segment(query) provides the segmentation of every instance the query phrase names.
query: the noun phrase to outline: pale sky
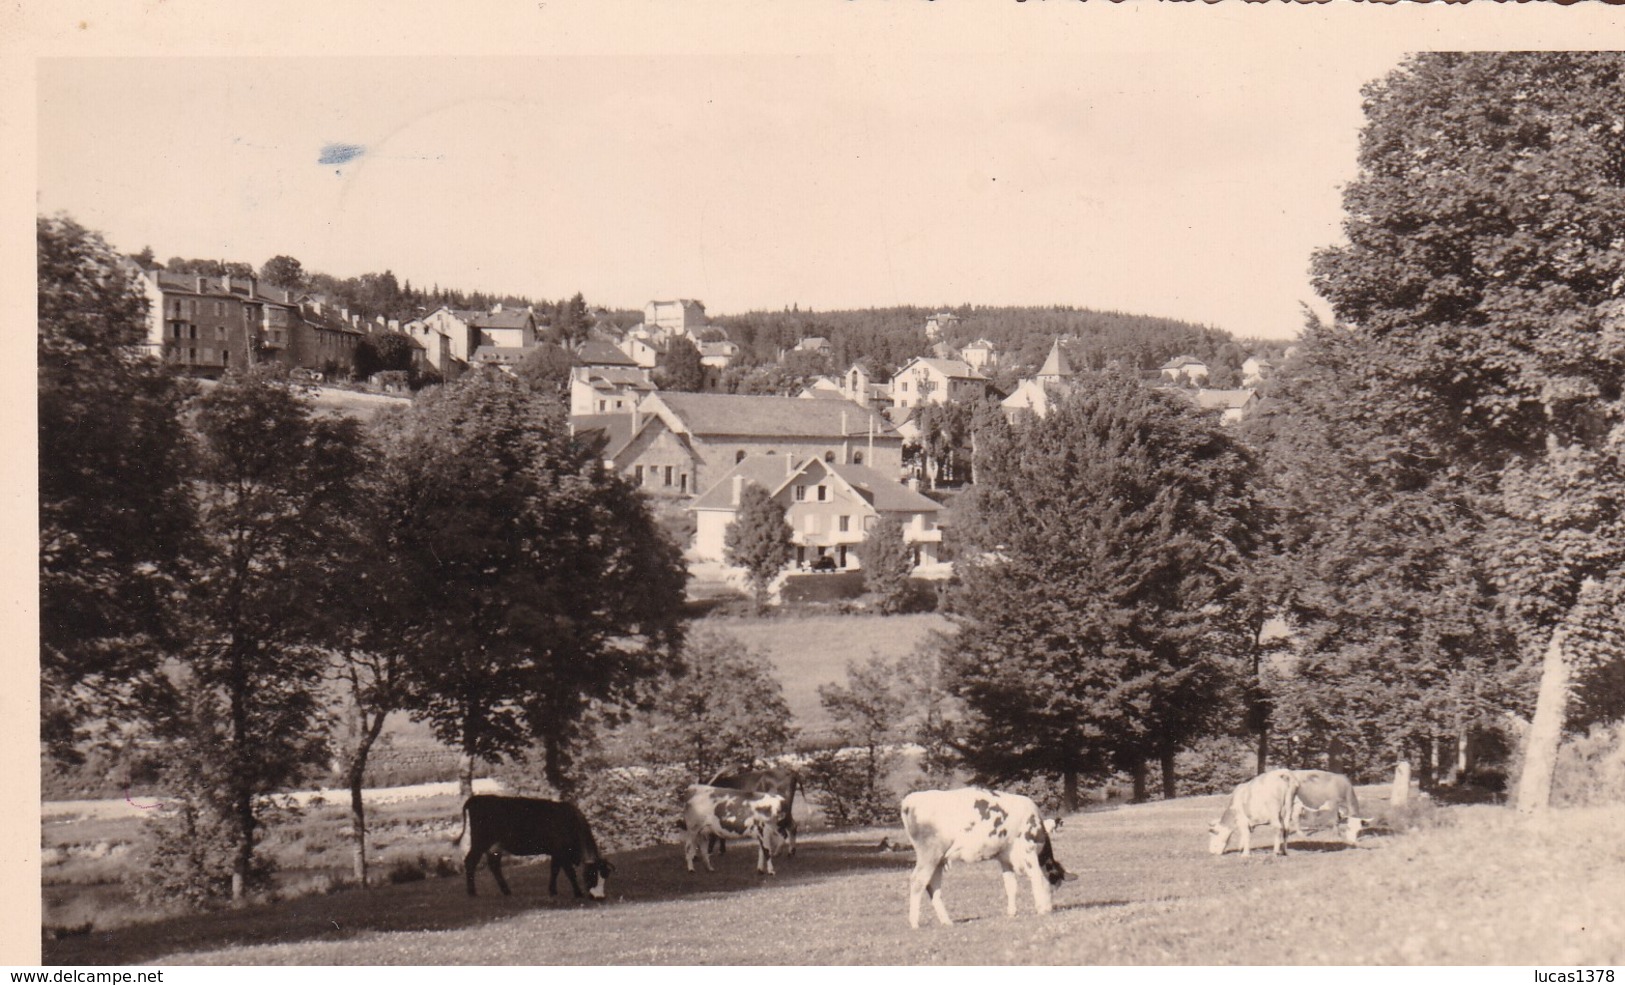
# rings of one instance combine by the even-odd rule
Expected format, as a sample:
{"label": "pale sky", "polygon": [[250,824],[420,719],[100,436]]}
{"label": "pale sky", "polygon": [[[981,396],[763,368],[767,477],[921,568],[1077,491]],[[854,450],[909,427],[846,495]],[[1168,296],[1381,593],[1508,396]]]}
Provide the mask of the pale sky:
{"label": "pale sky", "polygon": [[[1300,329],[1310,250],[1338,239],[1341,184],[1353,177],[1362,84],[1395,65],[1395,52],[1329,58],[1304,52],[1097,52],[1088,57],[706,56],[570,58],[203,58],[50,59],[39,62],[39,210],[65,210],[124,250],[261,262],[281,252],[338,277],[390,268],[400,279],[556,299],[581,290],[592,303],[634,308],[653,298],[698,297],[713,314],[796,305],[821,309],[909,304],[1066,304],[1185,318],[1243,335],[1285,337]],[[318,164],[325,146],[342,143],[365,148],[347,165]]]}
{"label": "pale sky", "polygon": [[[213,15],[197,0],[99,5],[98,19],[34,12],[37,211],[67,211],[124,250],[261,262],[282,252],[338,277],[391,269],[401,280],[555,299],[581,291],[592,303],[635,308],[654,298],[698,297],[714,315],[793,305],[823,309],[906,304],[1067,304],[1183,318],[1247,336],[1289,337],[1302,327],[1301,303],[1317,306],[1306,272],[1312,250],[1340,240],[1340,188],[1354,176],[1363,86],[1421,48],[1561,46],[1554,24],[1599,42],[1621,22],[1614,12],[1426,6],[1193,4],[933,3],[899,0],[658,3],[635,0],[490,0],[453,15],[444,7],[267,1],[253,22]],[[345,165],[318,163],[333,143],[365,148]]]}

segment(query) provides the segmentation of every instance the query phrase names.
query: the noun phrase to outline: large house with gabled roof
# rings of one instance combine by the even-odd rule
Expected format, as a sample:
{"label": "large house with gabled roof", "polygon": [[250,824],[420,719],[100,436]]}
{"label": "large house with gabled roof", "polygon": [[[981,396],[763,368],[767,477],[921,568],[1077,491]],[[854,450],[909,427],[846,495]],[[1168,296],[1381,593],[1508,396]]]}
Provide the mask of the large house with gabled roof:
{"label": "large house with gabled roof", "polygon": [[[657,419],[695,455],[695,471],[690,489],[706,489],[716,478],[746,458],[767,454],[792,455],[800,459],[815,457],[843,464],[867,465],[886,475],[899,476],[902,469],[902,437],[886,418],[846,400],[805,400],[786,397],[660,391],[647,395],[638,407],[639,419]],[[617,459],[616,466],[623,473],[641,462]],[[639,422],[635,434],[651,424]]]}
{"label": "large house with gabled roof", "polygon": [[990,382],[985,376],[962,360],[924,357],[916,357],[899,368],[892,378],[891,391],[893,405],[900,410],[912,409],[929,403],[944,404],[980,399],[987,394]]}
{"label": "large house with gabled roof", "polygon": [[903,525],[905,542],[913,549],[915,565],[935,562],[942,535],[936,524],[941,505],[887,474],[866,466],[784,454],[749,456],[727,471],[688,507],[697,519],[693,555],[704,560],[725,560],[726,530],[736,517],[745,487],[753,484],[764,488],[784,507],[798,565],[807,565],[822,557],[832,557],[837,568],[861,567],[862,544],[871,529],[881,522],[897,522]]}

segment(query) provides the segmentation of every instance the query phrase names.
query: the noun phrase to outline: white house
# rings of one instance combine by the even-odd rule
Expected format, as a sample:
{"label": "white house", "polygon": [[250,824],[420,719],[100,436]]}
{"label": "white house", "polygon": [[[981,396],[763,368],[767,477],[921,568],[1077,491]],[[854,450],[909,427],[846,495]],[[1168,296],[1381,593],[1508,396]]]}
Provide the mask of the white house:
{"label": "white house", "polygon": [[962,361],[921,357],[916,357],[899,369],[892,379],[891,394],[894,406],[902,411],[930,403],[942,404],[978,399],[986,394],[989,382],[985,376]]}
{"label": "white house", "polygon": [[913,548],[915,565],[935,562],[942,534],[936,523],[941,505],[876,469],[813,457],[800,460],[790,455],[758,455],[742,460],[689,506],[696,519],[694,553],[703,560],[724,560],[727,527],[735,520],[745,487],[755,484],[767,490],[786,510],[798,565],[830,555],[839,569],[861,567],[862,544],[869,531],[883,521],[902,523],[905,542]]}

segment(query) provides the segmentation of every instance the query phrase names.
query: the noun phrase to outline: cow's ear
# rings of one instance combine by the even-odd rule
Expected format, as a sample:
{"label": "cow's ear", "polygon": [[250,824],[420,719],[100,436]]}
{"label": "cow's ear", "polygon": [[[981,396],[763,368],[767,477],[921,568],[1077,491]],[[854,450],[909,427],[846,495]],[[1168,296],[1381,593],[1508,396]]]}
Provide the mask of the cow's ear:
{"label": "cow's ear", "polygon": [[1042,823],[1045,831],[1052,834],[1061,827],[1061,821],[1057,819],[1045,819]]}

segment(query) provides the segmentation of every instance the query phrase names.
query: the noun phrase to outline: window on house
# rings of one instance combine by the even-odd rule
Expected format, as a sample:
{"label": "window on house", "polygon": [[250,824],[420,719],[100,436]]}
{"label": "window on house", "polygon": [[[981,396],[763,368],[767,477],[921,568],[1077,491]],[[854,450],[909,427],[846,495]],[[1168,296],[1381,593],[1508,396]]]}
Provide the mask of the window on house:
{"label": "window on house", "polygon": [[607,401],[601,400],[599,402],[599,412],[602,413],[607,410]]}
{"label": "window on house", "polygon": [[822,502],[826,501],[828,497],[828,486],[821,484],[817,488],[817,501]]}
{"label": "window on house", "polygon": [[634,480],[636,485],[642,485],[644,478],[644,468],[641,464],[634,467]]}
{"label": "window on house", "polygon": [[225,306],[223,301],[217,301],[215,305],[215,310],[216,316],[224,316],[225,312]]}
{"label": "window on house", "polygon": [[835,453],[831,450],[826,450],[824,457],[824,461],[827,463],[833,463],[835,460]]}
{"label": "window on house", "polygon": [[189,337],[194,340],[198,338],[198,325],[193,324],[189,326]]}
{"label": "window on house", "polygon": [[906,381],[899,381],[900,392],[904,393],[908,393],[908,385]]}
{"label": "window on house", "polygon": [[686,494],[688,490],[688,477],[686,473],[679,474],[679,491]]}
{"label": "window on house", "polygon": [[223,366],[229,366],[230,351],[226,349],[221,349],[221,361]]}
{"label": "window on house", "polygon": [[798,502],[802,502],[806,500],[806,493],[807,489],[806,485],[803,484],[795,486],[794,500]]}
{"label": "window on house", "polygon": [[859,451],[855,451],[852,456],[853,464],[859,465],[863,465],[863,452]]}
{"label": "window on house", "polygon": [[741,449],[736,452],[735,460],[736,464],[741,463],[746,456],[746,452]]}
{"label": "window on house", "polygon": [[664,467],[664,486],[669,487],[673,484],[674,472],[674,467],[669,465]]}
{"label": "window on house", "polygon": [[850,528],[850,521],[851,517],[848,515],[841,515],[839,518],[839,523],[838,530],[841,532],[849,532]]}

